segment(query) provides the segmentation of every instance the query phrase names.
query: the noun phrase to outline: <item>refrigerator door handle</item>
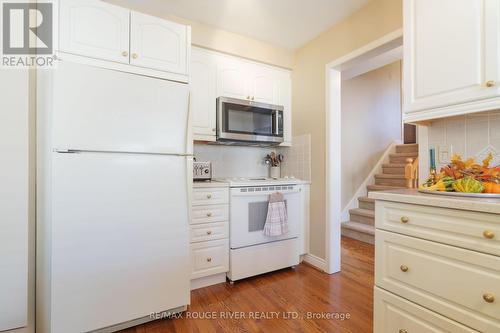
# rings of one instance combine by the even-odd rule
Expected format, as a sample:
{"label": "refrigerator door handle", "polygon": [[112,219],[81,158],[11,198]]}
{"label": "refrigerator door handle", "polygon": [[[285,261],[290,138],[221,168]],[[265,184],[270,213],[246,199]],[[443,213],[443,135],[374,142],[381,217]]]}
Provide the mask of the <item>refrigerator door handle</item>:
{"label": "refrigerator door handle", "polygon": [[74,154],[79,153],[82,151],[67,149],[54,149],[54,152],[64,154]]}

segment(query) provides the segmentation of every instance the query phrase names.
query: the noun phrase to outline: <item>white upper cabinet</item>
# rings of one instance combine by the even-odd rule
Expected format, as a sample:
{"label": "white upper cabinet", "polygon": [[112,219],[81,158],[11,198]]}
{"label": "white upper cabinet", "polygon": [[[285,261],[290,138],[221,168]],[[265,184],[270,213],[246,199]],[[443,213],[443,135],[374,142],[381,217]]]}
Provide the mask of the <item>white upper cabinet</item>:
{"label": "white upper cabinet", "polygon": [[216,59],[210,54],[202,50],[194,48],[192,52],[191,69],[191,107],[193,132],[196,140],[209,141],[214,141],[216,133],[216,84],[217,66]]}
{"label": "white upper cabinet", "polygon": [[252,100],[264,103],[273,104],[278,104],[277,87],[278,82],[279,78],[277,77],[276,73],[269,69],[265,67],[257,65],[250,65],[248,79],[248,94]]}
{"label": "white upper cabinet", "polygon": [[500,108],[499,72],[500,1],[494,0],[404,0],[404,108],[406,121],[416,121]]}
{"label": "white upper cabinet", "polygon": [[283,69],[246,60],[199,48],[193,47],[191,65],[191,102],[194,140],[203,141],[216,141],[216,121],[217,113],[216,98],[221,97],[226,97],[284,106],[284,146],[291,146],[292,132],[291,72]]}
{"label": "white upper cabinet", "polygon": [[60,51],[107,60],[125,63],[129,63],[129,10],[99,1],[85,0],[65,0],[59,2],[60,10],[60,23],[59,32],[60,43],[59,47]]}
{"label": "white upper cabinet", "polygon": [[62,54],[61,58],[93,65],[145,75],[187,82],[189,77],[190,37],[191,32],[190,27],[132,11],[97,0],[64,0],[60,2],[60,19],[59,29],[60,41],[59,50]]}
{"label": "white upper cabinet", "polygon": [[250,99],[250,95],[248,89],[248,64],[231,58],[221,56],[218,60],[217,83],[217,97],[221,96],[242,99]]}
{"label": "white upper cabinet", "polygon": [[187,73],[187,56],[188,52],[187,37],[188,31],[186,26],[181,25],[154,17],[135,12],[131,12],[131,29],[130,27],[131,41],[130,47],[131,53],[131,58],[130,63],[134,65],[182,74]]}

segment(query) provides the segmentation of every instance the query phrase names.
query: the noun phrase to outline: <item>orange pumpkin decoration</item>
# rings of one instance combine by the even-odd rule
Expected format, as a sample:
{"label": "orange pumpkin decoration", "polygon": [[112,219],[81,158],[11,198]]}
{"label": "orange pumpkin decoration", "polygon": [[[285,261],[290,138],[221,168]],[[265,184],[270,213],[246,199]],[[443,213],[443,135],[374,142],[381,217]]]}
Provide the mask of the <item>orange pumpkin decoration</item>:
{"label": "orange pumpkin decoration", "polygon": [[483,184],[485,191],[484,189],[484,193],[489,193],[500,194],[500,184],[499,184],[492,182],[484,182]]}

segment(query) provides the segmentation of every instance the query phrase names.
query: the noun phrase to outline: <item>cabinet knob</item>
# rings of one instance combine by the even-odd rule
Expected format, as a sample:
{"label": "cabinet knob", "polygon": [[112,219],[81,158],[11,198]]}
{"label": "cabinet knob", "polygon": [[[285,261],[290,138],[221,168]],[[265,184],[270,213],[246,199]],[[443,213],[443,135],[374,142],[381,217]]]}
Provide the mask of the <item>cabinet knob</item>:
{"label": "cabinet knob", "polygon": [[401,222],[404,223],[408,223],[409,221],[409,217],[404,216],[402,217],[401,218]]}
{"label": "cabinet knob", "polygon": [[401,271],[404,272],[408,272],[409,268],[405,265],[401,265],[400,268]]}
{"label": "cabinet knob", "polygon": [[399,333],[407,333],[409,332],[405,329],[401,329],[400,328]]}
{"label": "cabinet knob", "polygon": [[123,57],[128,57],[128,55],[129,55],[127,51],[123,51],[122,54]]}
{"label": "cabinet knob", "polygon": [[251,99],[253,101],[255,98],[253,95]]}
{"label": "cabinet knob", "polygon": [[210,213],[209,211],[206,215],[207,217],[211,217],[212,215],[211,211]]}
{"label": "cabinet knob", "polygon": [[487,231],[489,230],[483,232],[483,236],[488,239],[492,239],[496,236],[495,235],[492,231]]}
{"label": "cabinet knob", "polygon": [[250,96],[247,96],[247,99],[250,100],[251,99]]}
{"label": "cabinet knob", "polygon": [[488,303],[494,303],[495,299],[494,295],[490,294],[484,294],[483,297],[484,301]]}
{"label": "cabinet knob", "polygon": [[212,230],[211,232],[210,230],[206,232],[207,235],[211,235],[212,234]]}
{"label": "cabinet knob", "polygon": [[212,132],[216,132],[216,128],[212,128]]}
{"label": "cabinet knob", "polygon": [[207,262],[211,262],[212,261],[212,257],[211,259],[210,257],[206,259]]}
{"label": "cabinet knob", "polygon": [[137,59],[138,58],[138,54],[137,53],[133,53],[132,56],[133,59]]}
{"label": "cabinet knob", "polygon": [[496,82],[492,80],[486,82],[486,87],[492,87],[496,85]]}
{"label": "cabinet knob", "polygon": [[207,199],[211,199],[212,197],[212,195],[211,194],[207,194],[206,198],[207,196]]}

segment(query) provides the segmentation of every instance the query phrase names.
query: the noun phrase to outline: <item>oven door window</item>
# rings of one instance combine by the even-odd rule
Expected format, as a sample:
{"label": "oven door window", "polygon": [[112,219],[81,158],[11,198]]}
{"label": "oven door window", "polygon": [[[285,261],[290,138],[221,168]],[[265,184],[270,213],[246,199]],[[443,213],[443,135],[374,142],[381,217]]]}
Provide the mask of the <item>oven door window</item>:
{"label": "oven door window", "polygon": [[274,111],[272,110],[249,106],[245,106],[229,103],[224,103],[223,109],[224,125],[224,132],[239,134],[245,134],[269,136],[273,136],[274,120]]}
{"label": "oven door window", "polygon": [[[267,217],[269,203],[267,200],[262,202],[253,202],[249,203],[248,216],[248,232],[255,232],[257,231],[262,232],[264,228]],[[285,206],[287,206],[287,202],[285,199]]]}

